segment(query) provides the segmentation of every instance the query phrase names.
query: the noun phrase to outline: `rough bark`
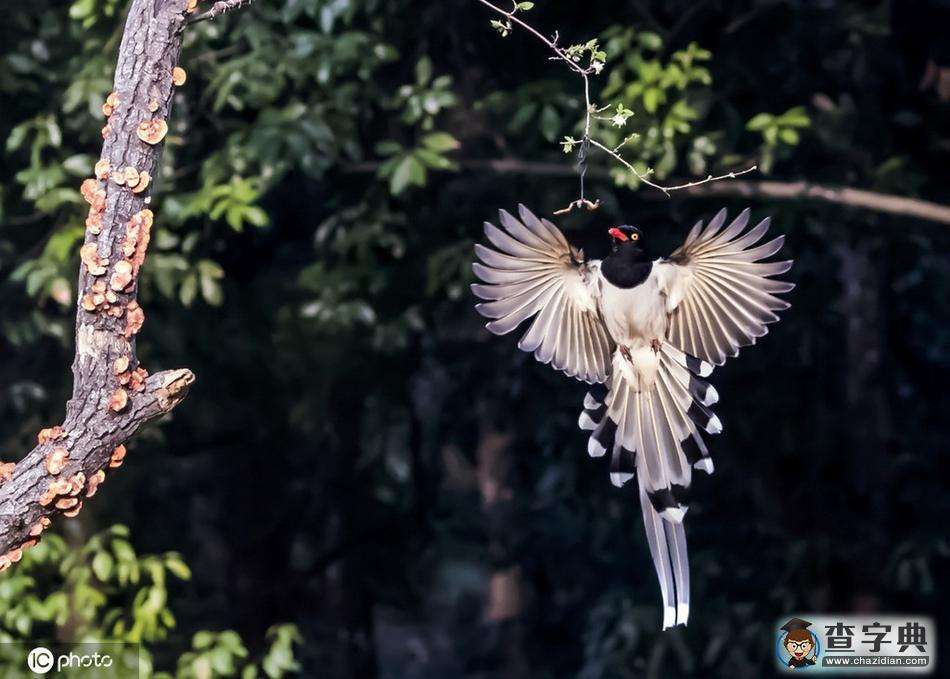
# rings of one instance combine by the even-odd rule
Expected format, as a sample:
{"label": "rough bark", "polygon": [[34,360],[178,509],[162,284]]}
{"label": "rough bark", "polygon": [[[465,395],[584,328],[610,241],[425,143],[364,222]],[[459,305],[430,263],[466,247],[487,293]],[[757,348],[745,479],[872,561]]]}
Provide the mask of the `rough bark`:
{"label": "rough bark", "polygon": [[[83,192],[91,206],[78,283],[75,356],[73,364],[74,386],[62,426],[40,434],[38,445],[6,475],[0,496],[0,570],[19,559],[22,549],[31,545],[54,514],[75,515],[83,498],[91,496],[104,476],[99,471],[120,464],[124,448],[119,448],[141,425],[172,410],[183,399],[195,376],[187,369],[168,370],[146,377],[136,358],[135,336],[145,318],[137,304],[137,276],[146,248],[151,215],[130,240],[129,221],[148,207],[152,185],[135,193],[124,180],[115,180],[127,166],[156,177],[162,143],[148,143],[137,136],[138,126],[145,121],[167,121],[174,88],[172,70],[177,66],[189,0],[132,0],[117,60],[112,103],[102,111],[108,116],[97,179],[84,182]],[[112,174],[103,178],[106,160]]]}

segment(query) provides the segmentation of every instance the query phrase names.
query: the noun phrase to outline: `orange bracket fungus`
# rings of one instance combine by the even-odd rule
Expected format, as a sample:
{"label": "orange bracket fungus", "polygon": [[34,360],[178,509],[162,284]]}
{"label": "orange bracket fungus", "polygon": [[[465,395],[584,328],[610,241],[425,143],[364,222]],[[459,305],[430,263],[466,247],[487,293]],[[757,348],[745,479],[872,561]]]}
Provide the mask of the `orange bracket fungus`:
{"label": "orange bracket fungus", "polygon": [[187,80],[187,72],[182,68],[177,66],[172,69],[172,81],[175,86],[178,87],[182,86]]}
{"label": "orange bracket fungus", "polygon": [[126,320],[125,337],[129,338],[137,334],[141,329],[144,323],[145,317],[144,312],[136,301],[132,301],[126,308]]}
{"label": "orange bracket fungus", "polygon": [[69,457],[67,449],[60,447],[56,447],[46,456],[45,465],[47,472],[51,475],[58,475],[64,468]]}
{"label": "orange bracket fungus", "polygon": [[121,387],[112,392],[109,398],[109,409],[114,412],[120,412],[126,408],[128,404],[128,393],[125,389]]}
{"label": "orange bracket fungus", "polygon": [[89,477],[86,490],[86,497],[89,498],[93,497],[96,493],[99,485],[105,480],[105,472],[99,469],[96,473]]}
{"label": "orange bracket fungus", "polygon": [[168,130],[168,125],[163,119],[154,119],[141,122],[138,126],[136,130],[137,135],[140,140],[148,144],[155,145],[162,141],[166,135]]}
{"label": "orange bracket fungus", "polygon": [[12,478],[12,474],[16,464],[11,462],[12,463],[0,463],[0,482],[4,482],[9,480]]}
{"label": "orange bracket fungus", "polygon": [[111,165],[108,159],[101,159],[95,164],[94,171],[97,180],[105,180],[109,178]]}
{"label": "orange bracket fungus", "polygon": [[84,489],[86,482],[86,477],[84,473],[80,471],[69,479],[71,486],[69,493],[72,496],[78,496]]}
{"label": "orange bracket fungus", "polygon": [[29,530],[29,535],[37,538],[50,523],[50,519],[44,516],[42,517],[31,526]]}
{"label": "orange bracket fungus", "polygon": [[109,460],[109,468],[116,468],[122,465],[124,459],[127,451],[124,445],[121,444],[115,448]]}
{"label": "orange bracket fungus", "polygon": [[63,516],[68,518],[72,518],[78,515],[82,508],[82,501],[77,500],[75,506],[71,509],[63,511]]}
{"label": "orange bracket fungus", "polygon": [[143,171],[139,173],[138,180],[135,185],[129,184],[129,186],[135,194],[142,193],[148,187],[151,181],[151,176],[149,172],[143,170]]}
{"label": "orange bracket fungus", "polygon": [[82,246],[80,250],[80,257],[82,262],[92,276],[100,276],[104,274],[109,263],[108,259],[98,256],[98,245],[93,241]]}
{"label": "orange bracket fungus", "polygon": [[100,235],[103,222],[102,214],[94,210],[91,209],[86,219],[85,225],[88,231],[92,235]]}
{"label": "orange bracket fungus", "polygon": [[153,221],[153,213],[149,209],[144,209],[132,217],[126,225],[126,235],[123,245],[123,254],[132,260],[133,268],[133,276],[137,275],[139,269],[144,262],[147,248],[150,240],[150,231]]}
{"label": "orange bracket fungus", "polygon": [[65,438],[66,434],[65,430],[59,426],[55,426],[50,428],[45,428],[40,431],[37,436],[38,444],[43,445],[48,442],[58,440]]}
{"label": "orange bracket fungus", "polygon": [[116,92],[112,92],[107,96],[106,100],[102,106],[102,112],[105,117],[108,118],[114,113],[115,108],[119,102],[119,98]]}
{"label": "orange bracket fungus", "polygon": [[55,502],[55,507],[58,509],[65,510],[70,509],[78,505],[79,501],[78,499],[69,497],[65,497],[60,499]]}
{"label": "orange bracket fungus", "polygon": [[52,503],[57,497],[68,493],[71,488],[71,484],[66,479],[57,479],[50,482],[46,490],[41,496],[38,501],[41,506],[46,506]]}
{"label": "orange bracket fungus", "polygon": [[133,266],[131,262],[127,260],[119,260],[114,267],[112,276],[110,282],[110,286],[114,291],[119,292],[125,290],[132,281],[132,277]]}
{"label": "orange bracket fungus", "polygon": [[117,375],[124,373],[129,369],[130,364],[130,360],[128,356],[122,356],[115,360],[114,365],[114,373]]}
{"label": "orange bracket fungus", "polygon": [[129,385],[132,390],[137,393],[144,391],[146,385],[145,381],[148,375],[147,371],[141,367],[137,368],[129,374]]}

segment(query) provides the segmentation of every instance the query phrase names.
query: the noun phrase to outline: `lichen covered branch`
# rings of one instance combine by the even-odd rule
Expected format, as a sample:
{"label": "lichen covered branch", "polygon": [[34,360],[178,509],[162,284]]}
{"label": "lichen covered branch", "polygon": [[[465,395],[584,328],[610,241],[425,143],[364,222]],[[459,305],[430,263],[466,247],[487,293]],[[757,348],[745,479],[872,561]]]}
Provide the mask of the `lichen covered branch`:
{"label": "lichen covered branch", "polygon": [[132,0],[117,61],[113,90],[101,108],[107,122],[102,130],[103,146],[94,177],[84,180],[80,191],[89,205],[85,240],[80,252],[73,391],[63,424],[39,431],[36,447],[17,464],[0,466],[0,571],[21,558],[22,550],[34,545],[54,515],[76,516],[84,499],[95,494],[108,469],[120,466],[125,456],[124,442],[143,424],[169,412],[183,399],[195,376],[187,369],[168,370],[149,376],[136,357],[135,339],[146,319],[137,299],[139,273],[145,259],[153,219],[149,195],[157,170],[174,88],[185,81],[178,62],[186,16],[195,3],[188,0]]}

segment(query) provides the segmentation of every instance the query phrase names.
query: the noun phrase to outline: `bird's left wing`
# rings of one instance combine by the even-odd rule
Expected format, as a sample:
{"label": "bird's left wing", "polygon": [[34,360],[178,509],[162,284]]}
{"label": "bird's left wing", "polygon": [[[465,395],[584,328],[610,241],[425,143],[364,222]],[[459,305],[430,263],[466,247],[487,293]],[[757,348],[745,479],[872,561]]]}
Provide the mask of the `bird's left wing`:
{"label": "bird's left wing", "polygon": [[668,340],[683,352],[721,366],[727,357],[736,356],[740,347],[752,344],[768,331],[766,325],[779,320],[775,312],[789,307],[788,303],[774,295],[790,291],[795,284],[770,278],[790,270],[792,261],[761,262],[776,253],[784,244],[784,235],[760,245],[755,245],[770,227],[768,218],[746,231],[750,213],[747,208],[725,228],[726,210],[721,210],[704,228],[702,221],[696,224],[681,247],[656,267],[660,288],[666,295],[667,312],[670,316]]}
{"label": "bird's left wing", "polygon": [[539,219],[522,205],[518,205],[520,220],[503,210],[499,213],[504,231],[486,222],[485,235],[497,250],[476,243],[475,253],[483,263],[473,263],[473,271],[485,284],[472,284],[473,294],[486,301],[475,306],[479,313],[492,320],[485,326],[492,332],[499,335],[509,333],[530,317],[536,317],[518,344],[523,351],[533,352],[538,360],[581,380],[591,383],[606,381],[614,346],[600,318],[597,299],[598,291],[599,261],[585,262],[582,252],[571,247],[559,229],[546,219]]}

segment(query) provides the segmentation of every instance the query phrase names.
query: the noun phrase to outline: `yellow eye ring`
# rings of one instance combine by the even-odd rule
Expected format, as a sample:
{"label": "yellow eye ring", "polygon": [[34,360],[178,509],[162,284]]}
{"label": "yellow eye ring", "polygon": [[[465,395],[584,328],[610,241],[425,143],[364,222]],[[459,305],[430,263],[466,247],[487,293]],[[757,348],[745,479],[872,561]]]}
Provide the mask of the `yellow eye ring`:
{"label": "yellow eye ring", "polygon": [[632,234],[630,238],[634,241],[638,240],[639,236],[639,235],[635,233],[633,234]]}

